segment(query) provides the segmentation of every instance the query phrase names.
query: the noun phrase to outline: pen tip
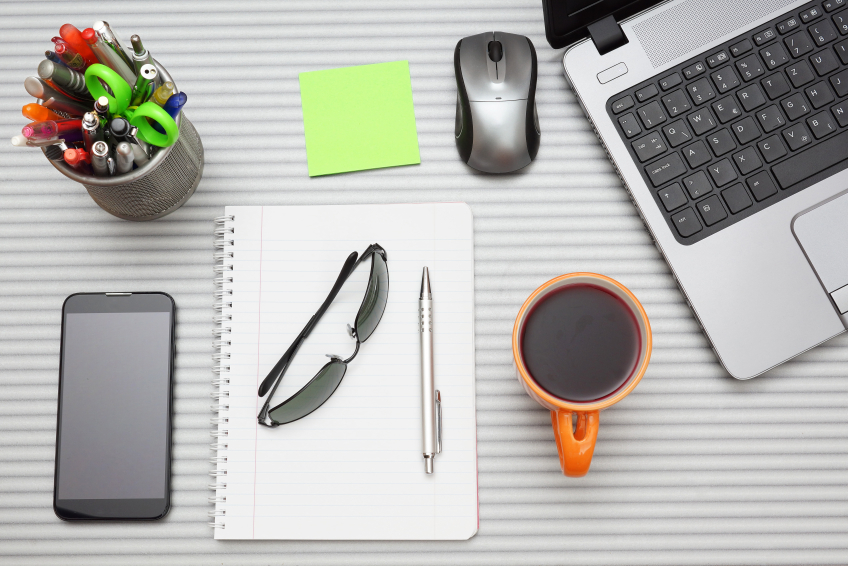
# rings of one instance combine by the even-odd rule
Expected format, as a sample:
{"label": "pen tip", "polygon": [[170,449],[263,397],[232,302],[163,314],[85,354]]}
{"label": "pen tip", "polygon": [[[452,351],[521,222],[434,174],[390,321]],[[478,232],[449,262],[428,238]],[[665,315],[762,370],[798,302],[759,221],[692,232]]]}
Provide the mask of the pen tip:
{"label": "pen tip", "polygon": [[434,465],[433,458],[431,457],[425,457],[425,473],[430,474],[434,473]]}
{"label": "pen tip", "polygon": [[432,295],[428,267],[425,266],[423,269],[421,286],[420,299],[431,299]]}

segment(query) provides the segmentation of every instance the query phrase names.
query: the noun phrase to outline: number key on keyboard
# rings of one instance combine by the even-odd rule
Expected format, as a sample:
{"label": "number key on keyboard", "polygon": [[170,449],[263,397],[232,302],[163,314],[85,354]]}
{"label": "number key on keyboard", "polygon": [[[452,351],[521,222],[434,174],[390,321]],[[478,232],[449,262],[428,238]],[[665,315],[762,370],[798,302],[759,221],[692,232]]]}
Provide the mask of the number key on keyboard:
{"label": "number key on keyboard", "polygon": [[821,46],[833,40],[838,36],[832,25],[826,20],[809,27],[809,31],[812,36],[815,43],[819,46]]}
{"label": "number key on keyboard", "polygon": [[793,57],[797,58],[807,53],[812,50],[812,46],[809,35],[803,30],[785,38],[784,42]]}
{"label": "number key on keyboard", "polygon": [[702,104],[715,97],[715,92],[709,82],[705,77],[694,82],[686,86],[695,104],[698,105]]}
{"label": "number key on keyboard", "polygon": [[691,106],[685,94],[682,90],[678,89],[662,97],[663,103],[670,116],[673,117],[690,109]]}
{"label": "number key on keyboard", "polygon": [[637,113],[638,113],[644,125],[648,129],[665,122],[666,118],[662,109],[660,106],[658,101],[654,101],[638,109]]}
{"label": "number key on keyboard", "polygon": [[731,66],[727,66],[712,73],[711,77],[719,92],[719,93],[723,93],[739,85],[740,81],[733,70]]}
{"label": "number key on keyboard", "polygon": [[742,77],[746,82],[751,80],[764,73],[764,71],[759,59],[756,54],[751,54],[736,62],[736,66]]}
{"label": "number key on keyboard", "polygon": [[765,62],[768,68],[772,70],[777,67],[788,61],[788,57],[783,48],[779,43],[776,43],[771,46],[769,46],[760,50],[760,54]]}

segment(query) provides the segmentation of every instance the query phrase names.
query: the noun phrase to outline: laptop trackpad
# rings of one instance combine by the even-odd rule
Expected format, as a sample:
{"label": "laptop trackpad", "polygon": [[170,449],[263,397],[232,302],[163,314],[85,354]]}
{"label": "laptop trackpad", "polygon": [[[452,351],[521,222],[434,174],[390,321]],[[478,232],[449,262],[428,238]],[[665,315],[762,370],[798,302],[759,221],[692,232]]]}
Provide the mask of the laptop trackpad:
{"label": "laptop trackpad", "polygon": [[823,285],[833,300],[840,314],[848,313],[848,193],[843,193],[841,196],[826,202],[796,217],[791,225],[794,234]]}

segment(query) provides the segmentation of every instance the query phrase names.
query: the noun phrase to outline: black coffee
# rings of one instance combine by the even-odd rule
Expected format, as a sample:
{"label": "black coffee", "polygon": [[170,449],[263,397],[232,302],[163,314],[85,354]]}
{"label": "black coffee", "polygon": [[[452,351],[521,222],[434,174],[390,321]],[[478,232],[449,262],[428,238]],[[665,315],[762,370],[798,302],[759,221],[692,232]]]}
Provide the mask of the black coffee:
{"label": "black coffee", "polygon": [[589,285],[575,285],[553,292],[534,306],[526,319],[521,344],[523,360],[531,376],[544,390],[561,399],[579,402],[595,401],[611,394],[624,384],[635,370],[641,347],[639,327],[631,311],[622,300],[601,288]]}

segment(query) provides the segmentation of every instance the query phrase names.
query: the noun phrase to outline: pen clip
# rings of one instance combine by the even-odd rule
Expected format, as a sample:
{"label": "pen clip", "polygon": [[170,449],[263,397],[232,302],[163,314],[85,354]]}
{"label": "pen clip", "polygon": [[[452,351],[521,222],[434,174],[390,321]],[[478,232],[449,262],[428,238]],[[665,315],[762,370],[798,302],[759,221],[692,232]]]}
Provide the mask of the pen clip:
{"label": "pen clip", "polygon": [[436,418],[436,453],[439,454],[441,453],[442,440],[442,415],[441,398],[440,391],[436,389],[435,394]]}

